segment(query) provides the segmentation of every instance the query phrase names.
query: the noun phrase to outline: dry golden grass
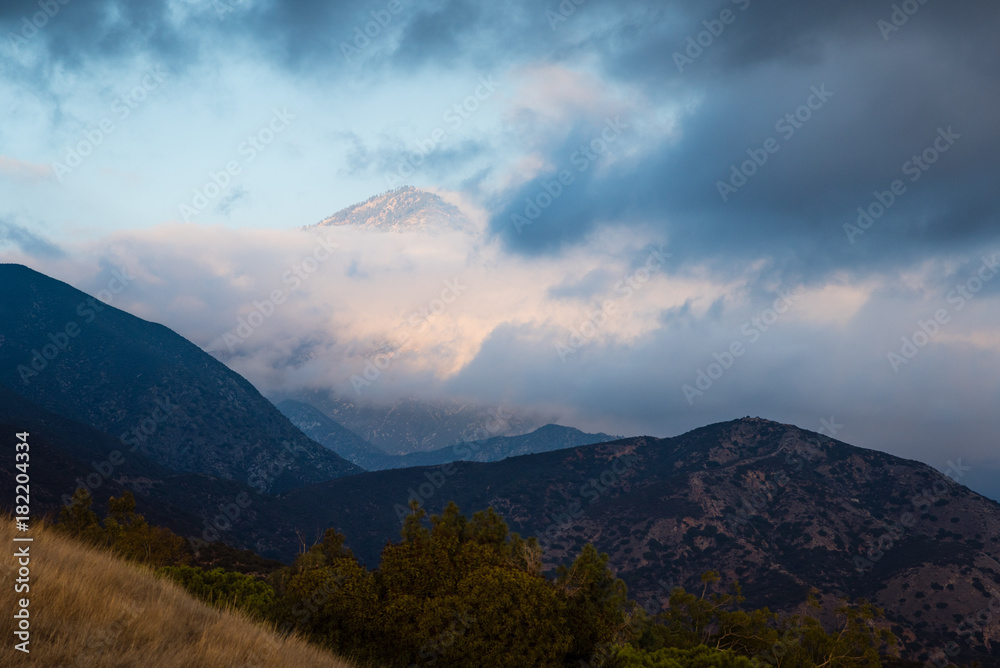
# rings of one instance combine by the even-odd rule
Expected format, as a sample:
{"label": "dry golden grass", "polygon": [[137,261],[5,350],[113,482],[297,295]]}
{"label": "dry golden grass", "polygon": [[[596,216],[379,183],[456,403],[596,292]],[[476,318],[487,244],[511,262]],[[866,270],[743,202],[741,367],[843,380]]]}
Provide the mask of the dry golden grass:
{"label": "dry golden grass", "polygon": [[[350,664],[298,638],[283,638],[272,629],[233,611],[221,611],[201,603],[175,584],[154,576],[151,571],[72,540],[45,526],[34,526],[29,534],[35,540],[31,543],[13,543],[16,532],[12,517],[0,513],[0,541],[5,546],[0,561],[0,613],[5,619],[0,664],[4,666],[193,668],[198,667],[309,667],[350,668]],[[13,621],[17,598],[29,597],[31,630],[30,656],[14,649]],[[13,586],[18,565],[12,553],[22,545],[30,545],[30,594],[15,594]]]}

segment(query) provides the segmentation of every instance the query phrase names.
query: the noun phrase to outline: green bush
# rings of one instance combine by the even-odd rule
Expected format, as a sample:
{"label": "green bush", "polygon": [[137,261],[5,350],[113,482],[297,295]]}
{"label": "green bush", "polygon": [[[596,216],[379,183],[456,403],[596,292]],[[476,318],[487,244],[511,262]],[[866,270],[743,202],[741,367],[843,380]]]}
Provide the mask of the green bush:
{"label": "green bush", "polygon": [[269,616],[275,605],[275,593],[270,585],[251,576],[218,568],[207,571],[199,568],[187,566],[168,566],[157,569],[157,574],[167,577],[179,583],[193,595],[209,604],[219,607],[232,607],[258,618],[264,618]]}

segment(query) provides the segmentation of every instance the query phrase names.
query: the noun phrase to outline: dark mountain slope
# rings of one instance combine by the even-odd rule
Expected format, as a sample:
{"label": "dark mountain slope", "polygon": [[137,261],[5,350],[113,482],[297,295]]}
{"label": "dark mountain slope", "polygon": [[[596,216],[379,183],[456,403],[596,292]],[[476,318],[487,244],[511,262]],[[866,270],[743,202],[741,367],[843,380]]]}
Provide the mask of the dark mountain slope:
{"label": "dark mountain slope", "polygon": [[[102,512],[109,496],[119,496],[128,489],[135,493],[142,512],[152,521],[191,533],[201,524],[188,504],[188,495],[178,495],[177,482],[183,476],[157,464],[141,454],[132,452],[118,439],[98,431],[87,425],[49,413],[0,384],[0,432],[12,443],[16,433],[28,432],[30,489],[32,514],[57,516],[62,505],[68,502],[77,487],[85,486],[95,500],[95,509]],[[17,470],[9,466],[0,468],[0,479],[4,490],[14,490]],[[203,477],[210,491],[214,483],[228,483]],[[221,501],[224,495],[223,489],[213,490]],[[2,502],[6,508],[12,497],[6,495]]]}
{"label": "dark mountain slope", "polygon": [[3,264],[0,269],[0,382],[45,409],[138,444],[137,452],[170,469],[236,480],[267,490],[281,490],[355,473],[360,469],[307,438],[242,377],[167,328],[126,314],[63,283],[19,265]]}
{"label": "dark mountain slope", "polygon": [[297,427],[312,439],[345,459],[366,470],[380,470],[388,467],[386,463],[394,458],[385,452],[369,443],[353,432],[330,418],[310,404],[293,400],[286,400],[277,404],[277,408]]}

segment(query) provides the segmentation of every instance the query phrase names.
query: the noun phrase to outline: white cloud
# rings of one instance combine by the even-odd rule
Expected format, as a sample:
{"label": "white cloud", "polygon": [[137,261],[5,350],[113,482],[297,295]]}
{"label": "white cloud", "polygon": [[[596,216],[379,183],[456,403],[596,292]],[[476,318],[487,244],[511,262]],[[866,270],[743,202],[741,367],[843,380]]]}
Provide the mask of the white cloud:
{"label": "white cloud", "polygon": [[[466,209],[474,224],[467,230],[389,233],[346,227],[299,230],[235,230],[220,226],[167,224],[67,245],[68,256],[25,261],[35,268],[94,294],[106,284],[109,268],[124,266],[137,278],[113,305],[170,327],[220,357],[267,394],[322,386],[363,401],[413,396],[463,398],[550,411],[568,423],[612,433],[672,434],[715,421],[753,413],[810,427],[831,414],[849,426],[845,440],[931,461],[943,428],[933,416],[947,415],[966,458],[995,459],[995,445],[982,425],[998,421],[986,407],[995,391],[995,369],[1000,359],[996,298],[983,292],[904,368],[895,374],[885,356],[941,305],[956,262],[897,276],[871,276],[858,283],[841,274],[814,286],[772,286],[767,257],[728,269],[725,278],[683,257],[681,250],[664,244],[667,265],[642,273],[652,250],[664,241],[623,227],[607,227],[557,257],[524,257],[481,235],[483,212]],[[692,406],[680,389],[738,340],[748,351]],[[350,382],[376,358],[388,364],[358,398]],[[794,307],[772,323],[763,315],[780,289],[796,296]],[[761,317],[768,327],[751,343],[743,326]],[[241,318],[251,326],[252,335],[228,349]],[[556,344],[571,345],[574,351],[562,360]],[[268,305],[277,290],[284,303]],[[887,421],[898,427],[894,432],[877,425]],[[950,397],[944,414],[941,397]]]}

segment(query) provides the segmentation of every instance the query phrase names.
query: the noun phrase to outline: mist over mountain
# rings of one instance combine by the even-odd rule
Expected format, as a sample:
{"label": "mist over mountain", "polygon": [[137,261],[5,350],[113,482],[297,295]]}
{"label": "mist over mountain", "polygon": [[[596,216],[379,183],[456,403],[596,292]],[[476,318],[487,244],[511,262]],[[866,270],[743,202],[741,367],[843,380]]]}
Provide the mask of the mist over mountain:
{"label": "mist over mountain", "polygon": [[[24,267],[0,264],[0,277],[11,289],[0,301],[0,400],[0,425],[11,431],[30,430],[39,455],[53,466],[33,479],[38,512],[55,512],[78,485],[88,487],[99,502],[129,489],[147,516],[197,540],[220,540],[288,561],[331,526],[344,533],[349,547],[366,563],[375,565],[386,542],[397,539],[411,500],[433,513],[454,499],[466,514],[491,507],[522,535],[538,537],[549,569],[569,559],[588,541],[607,554],[633,597],[654,612],[674,585],[692,586],[703,571],[718,569],[726,580],[741,580],[749,603],[791,613],[813,588],[829,606],[837,597],[866,598],[885,608],[888,620],[915,657],[954,642],[964,658],[998,658],[995,617],[968,633],[963,624],[1000,599],[1000,506],[960,485],[969,469],[959,460],[943,474],[924,464],[857,447],[786,424],[750,418],[711,425],[673,438],[640,437],[565,448],[577,438],[611,438],[552,425],[518,436],[496,436],[462,444],[478,457],[507,457],[495,462],[458,462],[365,472],[304,435],[244,380],[166,328],[143,321]],[[376,456],[376,447],[316,409],[291,402],[284,407],[318,436],[330,437],[359,456]],[[449,429],[418,429],[406,436],[410,445],[457,433],[477,411],[441,412]],[[425,451],[385,458],[397,461],[430,461],[442,453]],[[147,438],[131,452],[127,426],[135,424]],[[174,406],[182,420],[159,419],[155,409]],[[135,390],[154,379],[161,391],[148,396]],[[345,416],[373,415],[349,404],[340,406]],[[536,447],[562,448],[538,454],[509,456]],[[391,428],[399,434],[420,421],[402,420]],[[408,413],[428,416],[425,405]],[[0,480],[13,486],[9,471]]]}
{"label": "mist over mountain", "polygon": [[[617,438],[606,434],[587,434],[574,428],[551,424],[519,436],[501,436],[480,440],[464,440],[442,448],[399,455],[391,455],[373,446],[339,424],[311,405],[287,399],[276,406],[308,436],[348,460],[367,470],[439,465],[455,461],[497,461],[518,455],[531,454],[614,440]],[[387,409],[386,420],[392,420],[394,411]]]}
{"label": "mist over mountain", "polygon": [[356,434],[333,420],[311,405],[293,400],[287,400],[277,404],[277,408],[295,425],[313,440],[365,470],[376,470],[387,468],[386,464],[393,456],[366,441]]}
{"label": "mist over mountain", "polygon": [[473,403],[463,403],[452,401],[427,401],[414,398],[400,400],[387,405],[372,402],[362,403],[339,397],[329,392],[317,390],[294,395],[303,403],[308,404],[382,450],[393,455],[406,455],[410,453],[437,450],[463,442],[484,440],[496,436],[509,436],[525,434],[545,424],[539,416],[511,411],[502,406],[492,408]]}
{"label": "mist over mountain", "polygon": [[[569,425],[590,433],[668,435],[731,417],[733,409],[808,426],[834,414],[851,442],[944,467],[938,442],[955,442],[955,455],[975,464],[968,485],[996,496],[989,472],[996,470],[994,386],[990,360],[996,326],[991,281],[976,298],[944,315],[952,320],[913,361],[894,372],[885,355],[944,305],[949,292],[978,276],[980,258],[931,264],[913,289],[911,274],[886,273],[825,284],[804,280],[779,286],[794,305],[772,321],[776,284],[760,285],[772,265],[762,260],[750,276],[703,270],[661,239],[607,229],[559,257],[517,257],[483,231],[444,229],[391,233],[353,223],[290,229],[242,230],[164,224],[151,230],[122,230],[114,241],[73,244],[61,258],[23,258],[25,262],[95,295],[105,289],[115,270],[136,275],[113,305],[168,326],[248,380],[274,403],[293,398],[311,403],[371,444],[395,454],[447,447],[461,441],[527,433],[548,423]],[[703,376],[736,342],[745,350],[717,380]],[[482,222],[482,212],[463,203],[465,217]],[[709,390],[694,396],[682,388],[699,382]],[[973,356],[957,365],[955,355]]]}

